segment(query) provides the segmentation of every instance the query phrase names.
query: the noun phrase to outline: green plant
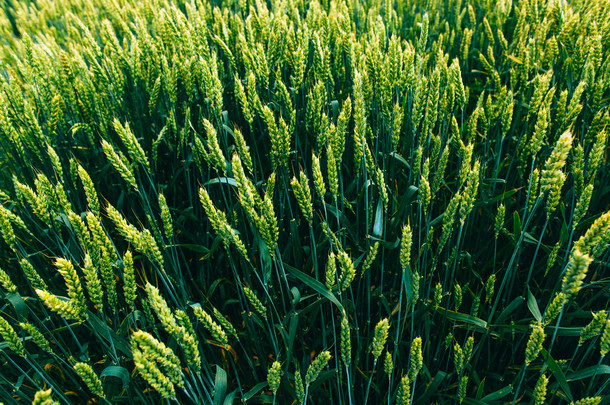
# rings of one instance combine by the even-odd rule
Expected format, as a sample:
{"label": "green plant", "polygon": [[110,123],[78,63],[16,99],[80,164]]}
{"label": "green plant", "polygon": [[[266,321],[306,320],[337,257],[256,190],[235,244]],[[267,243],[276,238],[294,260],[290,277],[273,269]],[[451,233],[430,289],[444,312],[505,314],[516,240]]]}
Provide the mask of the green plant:
{"label": "green plant", "polygon": [[157,0],[108,2],[103,0],[5,1],[0,16],[0,364],[0,402],[84,403],[91,399],[112,403],[363,403],[368,400],[402,404],[527,402],[561,404],[608,404],[609,344],[610,166],[608,162],[610,7],[609,1],[367,1]]}

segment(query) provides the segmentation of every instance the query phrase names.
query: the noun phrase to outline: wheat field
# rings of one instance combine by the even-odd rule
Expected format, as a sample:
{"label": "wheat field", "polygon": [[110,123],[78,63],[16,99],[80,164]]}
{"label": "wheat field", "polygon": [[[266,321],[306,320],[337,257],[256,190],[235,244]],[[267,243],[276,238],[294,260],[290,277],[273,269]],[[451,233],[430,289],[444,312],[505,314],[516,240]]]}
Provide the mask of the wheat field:
{"label": "wheat field", "polygon": [[608,140],[610,128],[610,3],[606,0],[312,0],[3,0],[0,23],[0,402],[6,404],[367,404],[610,404],[610,170]]}

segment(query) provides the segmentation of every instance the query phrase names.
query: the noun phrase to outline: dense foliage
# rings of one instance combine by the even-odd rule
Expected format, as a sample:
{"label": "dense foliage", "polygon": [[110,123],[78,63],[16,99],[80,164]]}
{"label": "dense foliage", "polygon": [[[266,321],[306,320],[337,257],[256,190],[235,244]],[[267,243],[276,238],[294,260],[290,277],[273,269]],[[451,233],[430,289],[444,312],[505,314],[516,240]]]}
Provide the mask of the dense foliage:
{"label": "dense foliage", "polygon": [[0,24],[0,401],[40,403],[160,403],[210,403],[391,404],[610,403],[610,309],[610,166],[608,162],[610,9],[609,1],[481,0],[462,1],[262,0],[5,0]]}

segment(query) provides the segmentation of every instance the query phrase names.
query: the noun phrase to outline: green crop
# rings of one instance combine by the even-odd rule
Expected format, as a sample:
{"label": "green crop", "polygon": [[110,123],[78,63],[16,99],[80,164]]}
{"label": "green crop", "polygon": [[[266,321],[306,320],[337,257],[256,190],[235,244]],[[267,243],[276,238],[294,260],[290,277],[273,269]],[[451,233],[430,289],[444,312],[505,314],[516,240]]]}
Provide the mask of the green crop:
{"label": "green crop", "polygon": [[0,20],[0,403],[116,403],[441,404],[607,404],[610,396],[608,351],[610,347],[610,168],[608,142],[610,118],[610,1],[547,0],[391,0],[4,0]]}

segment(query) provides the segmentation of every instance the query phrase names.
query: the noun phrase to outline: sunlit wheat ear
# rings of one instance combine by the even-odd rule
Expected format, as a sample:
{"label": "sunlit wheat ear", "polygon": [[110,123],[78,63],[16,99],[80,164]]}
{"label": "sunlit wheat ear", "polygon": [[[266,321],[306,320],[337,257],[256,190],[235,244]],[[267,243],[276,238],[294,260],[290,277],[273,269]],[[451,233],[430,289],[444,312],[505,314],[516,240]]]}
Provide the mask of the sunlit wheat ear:
{"label": "sunlit wheat ear", "polygon": [[402,233],[400,253],[400,264],[403,269],[410,265],[410,260],[412,240],[412,231],[410,226],[411,225],[407,224],[402,227]]}
{"label": "sunlit wheat ear", "polygon": [[161,211],[161,216],[164,228],[166,238],[170,241],[174,238],[174,232],[173,223],[169,208],[165,197],[163,194],[159,194],[159,198],[158,200]]}
{"label": "sunlit wheat ear", "polygon": [[535,323],[531,325],[532,332],[528,340],[525,352],[525,364],[528,365],[532,362],[537,358],[539,353],[542,349],[542,345],[545,338],[544,327],[539,323]]}
{"label": "sunlit wheat ear", "polygon": [[52,311],[57,313],[61,316],[69,320],[83,321],[86,315],[81,312],[78,306],[74,306],[72,301],[68,300],[63,300],[45,290],[36,289],[35,291],[38,296],[46,307]]}
{"label": "sunlit wheat ear", "polygon": [[460,378],[458,385],[458,402],[461,403],[463,402],[466,396],[466,391],[468,379],[468,375],[465,375]]}
{"label": "sunlit wheat ear", "polygon": [[294,374],[295,382],[295,387],[296,395],[297,399],[300,404],[303,404],[305,399],[305,389],[303,384],[303,380],[301,374],[299,370],[296,370]]}
{"label": "sunlit wheat ear", "polygon": [[548,378],[543,374],[542,374],[535,385],[533,393],[533,397],[534,405],[543,405],[545,400],[548,382]]}
{"label": "sunlit wheat ear", "polygon": [[9,247],[14,250],[16,247],[16,242],[17,240],[9,217],[8,212],[5,208],[0,206],[0,231],[4,240]]}
{"label": "sunlit wheat ear", "polygon": [[66,284],[68,295],[75,306],[77,311],[81,313],[85,312],[87,308],[83,289],[78,275],[76,270],[70,261],[62,258],[58,258],[55,263],[57,269],[64,279]]}
{"label": "sunlit wheat ear", "polygon": [[596,336],[600,335],[605,323],[608,316],[606,310],[603,310],[593,313],[593,318],[590,323],[580,330],[581,331],[578,343],[579,346],[587,340]]}
{"label": "sunlit wheat ear", "polygon": [[30,263],[27,259],[21,259],[19,262],[20,267],[30,284],[33,289],[47,290],[48,288],[44,280],[38,273]]}
{"label": "sunlit wheat ear", "polygon": [[210,164],[216,168],[220,172],[224,174],[226,173],[226,164],[224,156],[221,148],[218,142],[217,133],[215,128],[210,121],[204,118],[202,120],[207,136],[207,149],[208,157]]}
{"label": "sunlit wheat ear", "polygon": [[83,272],[85,276],[87,291],[91,300],[94,305],[99,311],[103,311],[103,291],[101,282],[99,277],[98,272],[93,263],[89,254],[86,253],[83,266]]}
{"label": "sunlit wheat ear", "polygon": [[17,288],[15,284],[12,281],[10,277],[4,270],[0,269],[0,283],[5,290],[10,293],[15,293],[17,292]]}
{"label": "sunlit wheat ear", "polygon": [[373,341],[371,345],[371,352],[375,360],[379,358],[383,350],[388,336],[389,328],[389,322],[386,317],[378,322],[375,328]]}
{"label": "sunlit wheat ear", "polygon": [[581,288],[583,281],[586,276],[589,265],[593,259],[589,255],[583,254],[576,245],[571,254],[566,273],[563,279],[561,292],[564,294],[566,301],[577,294]]}
{"label": "sunlit wheat ear", "polygon": [[111,164],[123,179],[137,191],[138,191],[138,186],[132,170],[127,162],[120,155],[116,153],[112,145],[109,144],[106,140],[102,140],[102,147],[105,154]]}
{"label": "sunlit wheat ear", "polygon": [[275,360],[269,369],[267,376],[267,382],[270,388],[274,395],[276,394],[279,388],[281,380],[282,374],[281,364]]}
{"label": "sunlit wheat ear", "polygon": [[414,380],[423,366],[422,341],[421,337],[417,337],[411,342],[410,356],[409,379]]}
{"label": "sunlit wheat ear", "polygon": [[325,286],[330,290],[332,290],[336,283],[337,279],[337,275],[336,258],[335,254],[332,251],[329,255],[328,260],[326,264],[325,281]]}
{"label": "sunlit wheat ear", "polygon": [[256,312],[266,320],[267,320],[267,309],[257,296],[254,291],[247,287],[243,287],[244,293],[250,304],[254,308]]}
{"label": "sunlit wheat ear", "polygon": [[338,285],[340,292],[345,291],[351,284],[354,279],[355,279],[356,271],[352,261],[348,254],[341,249],[337,254],[337,259],[341,268],[341,272],[338,278]]}
{"label": "sunlit wheat ear", "polygon": [[131,251],[127,250],[123,256],[123,283],[124,299],[131,311],[135,310],[136,289],[135,271],[134,266],[133,259]]}
{"label": "sunlit wheat ear", "polygon": [[50,354],[54,353],[51,347],[49,342],[39,330],[35,326],[30,323],[26,322],[22,322],[18,324],[22,329],[30,335],[32,341],[40,348],[46,352]]}
{"label": "sunlit wheat ear", "polygon": [[198,306],[193,308],[195,316],[204,326],[212,335],[217,341],[221,343],[226,347],[228,344],[228,340],[225,332],[220,325],[217,324],[208,313],[204,311],[201,307]]}
{"label": "sunlit wheat ear", "polygon": [[123,124],[115,118],[113,122],[113,126],[115,130],[119,136],[121,140],[127,149],[132,160],[137,162],[146,168],[147,171],[150,171],[150,165],[147,157],[137,139],[133,133],[130,128],[129,123]]}
{"label": "sunlit wheat ear", "polygon": [[21,339],[17,333],[4,317],[0,316],[0,336],[2,336],[6,343],[9,349],[21,356],[25,356],[25,349],[23,343]]}
{"label": "sunlit wheat ear", "polygon": [[138,348],[132,349],[132,354],[135,367],[139,373],[163,398],[174,399],[176,395],[174,385],[171,380],[162,373],[153,360],[147,358]]}
{"label": "sunlit wheat ear", "polygon": [[104,393],[101,381],[95,372],[89,364],[80,362],[81,363],[75,363],[73,367],[76,372],[82,379],[92,393],[100,397],[104,398]]}
{"label": "sunlit wheat ear", "polygon": [[305,385],[308,386],[315,381],[318,377],[320,373],[327,365],[332,356],[329,351],[323,351],[319,353],[309,366],[305,378]]}
{"label": "sunlit wheat ear", "polygon": [[146,359],[153,364],[158,363],[166,374],[169,380],[180,387],[184,387],[184,383],[180,366],[180,361],[172,349],[168,347],[150,334],[144,331],[139,330],[134,332],[131,337],[132,351],[136,350],[141,352]]}
{"label": "sunlit wheat ear", "polygon": [[545,163],[544,168],[541,173],[540,178],[540,189],[541,193],[548,191],[554,185],[558,182],[558,177],[565,164],[567,157],[572,145],[573,136],[568,130],[560,136],[550,156]]}
{"label": "sunlit wheat ear", "polygon": [[61,404],[59,402],[54,400],[52,394],[52,388],[48,388],[50,389],[37,391],[34,396],[34,398],[32,402],[32,405],[57,405]]}
{"label": "sunlit wheat ear", "polygon": [[601,402],[602,398],[600,397],[589,397],[576,401],[572,402],[571,401],[569,405],[597,405]]}
{"label": "sunlit wheat ear", "polygon": [[323,200],[326,193],[326,188],[323,177],[321,169],[320,162],[319,158],[314,154],[312,154],[312,169],[315,189],[317,193],[321,200]]}

